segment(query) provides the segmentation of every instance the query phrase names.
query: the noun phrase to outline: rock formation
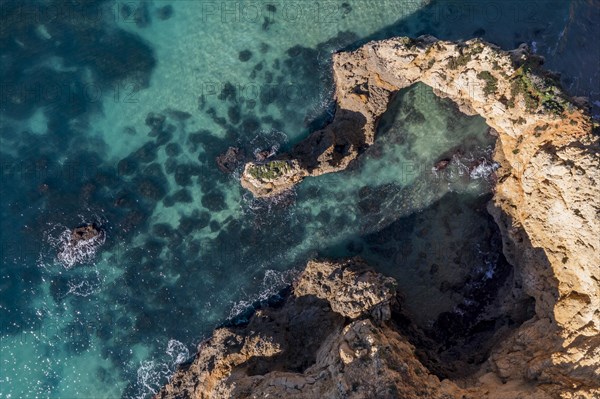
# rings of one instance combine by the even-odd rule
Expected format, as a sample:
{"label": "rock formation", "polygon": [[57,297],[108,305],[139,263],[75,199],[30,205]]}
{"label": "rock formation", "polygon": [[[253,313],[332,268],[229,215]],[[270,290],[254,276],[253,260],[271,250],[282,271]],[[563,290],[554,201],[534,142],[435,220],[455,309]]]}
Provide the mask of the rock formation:
{"label": "rock formation", "polygon": [[230,327],[217,329],[210,339],[202,343],[198,354],[192,363],[178,371],[169,383],[157,394],[155,398],[250,398],[261,397],[284,398],[391,398],[413,397],[442,398],[444,393],[459,392],[458,387],[451,383],[442,384],[415,358],[414,347],[391,327],[392,309],[397,306],[394,280],[371,271],[360,258],[337,262],[310,262],[281,307],[257,310],[246,327]]}
{"label": "rock formation", "polygon": [[338,261],[310,261],[281,304],[257,310],[247,325],[218,328],[210,338],[202,343],[194,360],[180,368],[154,399],[219,398],[355,398],[368,399],[375,398],[482,399],[588,397],[584,389],[578,391],[582,396],[570,396],[561,385],[541,384],[523,379],[504,379],[488,364],[472,377],[455,381],[439,378],[423,364],[417,347],[410,341],[427,340],[404,316],[394,280],[375,273],[359,258]]}
{"label": "rock formation", "polygon": [[[556,77],[540,68],[543,60],[529,53],[525,45],[509,53],[478,39],[462,43],[444,42],[428,36],[417,39],[399,38],[369,43],[355,51],[334,54],[333,70],[336,84],[337,111],[333,122],[296,146],[292,151],[262,163],[247,163],[240,183],[256,195],[266,197],[281,194],[307,177],[343,170],[374,141],[378,121],[396,92],[419,81],[432,87],[437,95],[450,98],[467,114],[480,114],[498,135],[494,158],[500,165],[495,193],[487,208],[501,229],[504,256],[514,266],[514,277],[505,301],[514,303],[526,297],[535,298],[535,316],[498,341],[478,372],[467,378],[439,381],[415,355],[415,349],[387,313],[395,301],[387,295],[390,285],[379,276],[360,272],[361,277],[344,278],[350,266],[328,263],[310,263],[282,308],[259,310],[245,329],[220,329],[205,343],[189,369],[180,371],[157,397],[262,397],[343,398],[413,398],[600,398],[600,147],[593,123],[582,100],[568,98],[556,82]],[[300,331],[292,328],[301,319]],[[295,357],[302,365],[292,364]]]}
{"label": "rock formation", "polygon": [[97,248],[104,243],[105,237],[104,231],[95,223],[89,223],[77,227],[71,230],[66,230],[59,238],[60,243],[57,258],[65,267],[69,268],[79,263],[84,263],[92,259],[95,254]]}
{"label": "rock formation", "polygon": [[239,165],[243,164],[243,161],[245,157],[243,151],[238,148],[234,147],[229,147],[225,153],[221,154],[216,158],[216,162],[219,169],[223,172],[229,174],[233,173]]}
{"label": "rock formation", "polygon": [[73,229],[71,235],[70,244],[75,245],[79,242],[83,241],[87,241],[92,239],[98,236],[103,234],[101,229],[97,225],[92,223],[93,224],[86,224]]}

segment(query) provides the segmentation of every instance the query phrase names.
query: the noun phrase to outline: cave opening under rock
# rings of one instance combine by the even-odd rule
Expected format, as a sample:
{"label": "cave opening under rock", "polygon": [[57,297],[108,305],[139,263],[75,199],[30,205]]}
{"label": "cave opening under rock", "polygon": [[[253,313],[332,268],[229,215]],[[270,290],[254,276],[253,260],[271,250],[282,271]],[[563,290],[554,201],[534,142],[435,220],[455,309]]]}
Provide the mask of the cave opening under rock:
{"label": "cave opening under rock", "polygon": [[[390,167],[390,174],[396,169],[405,169],[407,163],[417,164],[418,179],[402,188],[392,190],[388,184],[377,184],[364,187],[365,197],[359,208],[365,212],[371,231],[349,244],[349,251],[363,257],[379,271],[398,280],[401,298],[394,314],[395,326],[406,335],[416,347],[421,361],[439,377],[463,377],[475,371],[487,359],[494,344],[535,315],[535,300],[523,292],[519,278],[503,254],[502,239],[499,228],[486,206],[493,196],[497,166],[492,161],[496,137],[481,116],[465,115],[453,101],[440,97],[427,85],[418,83],[396,93],[380,120],[375,142],[356,162],[358,168],[365,167],[373,158],[386,157],[392,151],[399,151],[400,163]],[[407,196],[397,194],[408,189],[424,197],[425,206],[412,212],[396,212]],[[473,173],[483,165],[489,168],[481,174]],[[377,202],[376,208],[368,205]]]}

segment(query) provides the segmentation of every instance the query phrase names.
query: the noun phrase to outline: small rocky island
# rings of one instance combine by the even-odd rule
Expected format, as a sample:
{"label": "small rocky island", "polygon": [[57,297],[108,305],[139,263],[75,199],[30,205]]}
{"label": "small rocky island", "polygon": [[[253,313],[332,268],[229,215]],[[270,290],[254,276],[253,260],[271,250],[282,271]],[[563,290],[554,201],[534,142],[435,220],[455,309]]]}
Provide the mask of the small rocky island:
{"label": "small rocky island", "polygon": [[340,398],[539,399],[552,398],[591,399],[600,397],[600,151],[598,133],[583,100],[571,98],[561,90],[556,77],[542,68],[543,59],[529,53],[526,45],[508,52],[480,40],[454,43],[426,36],[414,39],[404,37],[369,43],[355,51],[334,54],[333,70],[336,86],[337,111],[333,122],[293,148],[290,153],[246,164],[240,183],[258,197],[275,197],[308,177],[344,170],[374,141],[378,121],[397,92],[418,82],[431,86],[438,96],[451,98],[465,114],[480,114],[499,135],[493,159],[500,165],[494,196],[487,206],[502,234],[503,252],[514,271],[497,296],[481,314],[514,314],[528,297],[535,301],[534,315],[521,323],[513,323],[483,335],[475,331],[450,348],[423,333],[402,310],[402,293],[397,292],[395,281],[374,272],[359,258],[336,261],[311,261],[279,305],[258,309],[246,325],[219,328],[201,345],[195,358],[179,370],[155,398]]}
{"label": "small rocky island", "polygon": [[105,232],[97,223],[86,223],[69,230],[64,231],[59,239],[60,243],[59,250],[57,257],[58,261],[66,267],[69,268],[79,263],[83,263],[93,258],[98,247],[104,243],[105,237]]}

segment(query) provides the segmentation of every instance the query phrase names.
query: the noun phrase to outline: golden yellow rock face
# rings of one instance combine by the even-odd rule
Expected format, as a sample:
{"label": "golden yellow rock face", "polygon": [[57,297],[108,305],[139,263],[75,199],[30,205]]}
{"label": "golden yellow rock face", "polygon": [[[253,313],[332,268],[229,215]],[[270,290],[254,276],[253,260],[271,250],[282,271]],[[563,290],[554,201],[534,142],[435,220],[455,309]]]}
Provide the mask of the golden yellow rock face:
{"label": "golden yellow rock face", "polygon": [[176,373],[172,380],[157,394],[156,398],[339,398],[346,397],[366,399],[377,398],[406,398],[419,397],[441,399],[455,396],[443,396],[463,391],[450,381],[442,382],[428,371],[416,358],[413,346],[391,326],[391,308],[396,306],[394,280],[373,272],[361,259],[355,258],[339,262],[311,261],[294,285],[293,292],[280,307],[263,309],[256,313],[245,327],[217,329],[209,340],[202,344],[192,364]]}
{"label": "golden yellow rock face", "polygon": [[[301,299],[307,296],[328,303],[335,316],[315,312],[313,316],[325,325],[327,334],[314,349],[316,365],[293,373],[281,363],[265,362],[257,375],[247,371],[254,358],[286,353],[287,337],[278,342],[277,331],[250,342],[246,337],[236,355],[217,355],[212,371],[207,371],[207,353],[223,350],[226,340],[237,339],[233,330],[218,330],[188,371],[180,371],[158,397],[182,397],[205,398],[237,397],[316,398],[394,398],[398,397],[511,399],[518,398],[600,398],[600,145],[590,117],[585,108],[562,92],[551,75],[541,69],[539,59],[529,54],[524,46],[509,53],[479,39],[458,43],[440,41],[430,36],[417,39],[399,38],[369,43],[356,51],[334,54],[337,112],[332,124],[312,134],[289,153],[277,157],[276,162],[285,162],[285,168],[266,167],[257,175],[255,162],[246,165],[241,184],[258,196],[274,196],[301,182],[303,178],[343,170],[366,147],[374,142],[377,123],[396,91],[419,82],[430,85],[437,95],[453,99],[464,113],[481,115],[499,135],[494,157],[501,166],[495,193],[487,208],[499,225],[503,238],[503,252],[515,270],[515,293],[520,290],[536,299],[536,315],[496,344],[489,359],[475,376],[461,381],[438,380],[415,356],[415,348],[387,321],[385,304],[394,300],[375,293],[380,276],[370,274],[360,296],[342,278],[320,288],[314,273],[349,267],[326,263],[309,264],[299,283],[288,312],[302,311]],[[352,291],[352,308],[334,299]],[[377,302],[377,314],[363,310]],[[265,315],[260,313],[254,319],[257,323]],[[175,396],[183,391],[191,395]],[[266,173],[280,169],[283,173]],[[253,352],[249,345],[261,349]]]}

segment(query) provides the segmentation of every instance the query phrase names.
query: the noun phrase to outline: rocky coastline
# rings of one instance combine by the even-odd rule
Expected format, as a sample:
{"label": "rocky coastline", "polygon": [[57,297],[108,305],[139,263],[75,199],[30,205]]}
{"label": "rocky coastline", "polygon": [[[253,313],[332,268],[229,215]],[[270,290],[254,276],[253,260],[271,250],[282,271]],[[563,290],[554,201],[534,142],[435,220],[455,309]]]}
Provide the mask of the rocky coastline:
{"label": "rocky coastline", "polygon": [[[456,43],[424,36],[417,39],[397,38],[369,43],[355,51],[336,53],[333,60],[337,107],[334,122],[311,135],[286,154],[245,165],[240,183],[259,198],[282,194],[307,177],[344,170],[375,140],[376,125],[397,92],[418,82],[431,86],[437,95],[452,99],[466,115],[480,114],[499,137],[493,158],[500,166],[493,198],[487,205],[501,232],[504,255],[514,270],[490,312],[508,312],[528,297],[535,301],[535,316],[490,338],[479,355],[486,357],[467,375],[453,375],[435,354],[437,344],[415,327],[402,310],[402,295],[396,291],[394,280],[375,273],[360,259],[337,261],[310,261],[280,306],[259,309],[244,327],[220,327],[200,348],[192,362],[182,367],[155,397],[160,398],[243,398],[247,397],[308,398],[573,398],[600,398],[600,145],[584,100],[571,98],[561,90],[555,76],[541,68],[544,60],[528,52],[526,45],[509,52],[477,39]],[[462,347],[455,347],[458,360]]]}

